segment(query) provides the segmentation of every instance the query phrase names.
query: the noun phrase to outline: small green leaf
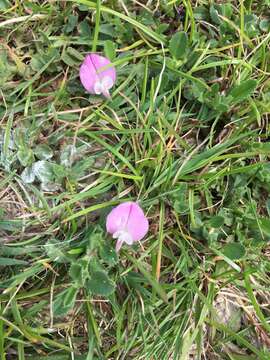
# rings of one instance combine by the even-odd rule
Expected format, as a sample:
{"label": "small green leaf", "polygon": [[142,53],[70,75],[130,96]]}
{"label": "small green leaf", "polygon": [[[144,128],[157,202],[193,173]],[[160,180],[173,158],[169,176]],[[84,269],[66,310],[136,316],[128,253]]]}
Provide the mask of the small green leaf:
{"label": "small green leaf", "polygon": [[83,55],[78,51],[74,48],[72,47],[68,47],[66,50],[67,54],[74,58],[75,59],[79,61],[83,61],[84,59]]}
{"label": "small green leaf", "polygon": [[68,65],[72,67],[74,66],[78,66],[82,61],[83,60],[83,56],[75,49],[71,47],[68,47],[63,53],[61,59]]}
{"label": "small green leaf", "polygon": [[65,33],[70,33],[74,30],[77,25],[78,21],[78,16],[77,14],[75,15],[71,14],[68,16],[68,20],[67,23],[64,28],[65,29],[63,29]]}
{"label": "small green leaf", "polygon": [[215,4],[210,6],[210,16],[213,22],[218,25],[221,25],[226,28],[228,27],[228,24],[224,22],[220,16],[219,15],[226,17],[228,19],[230,19],[232,15],[233,11],[231,4],[227,3],[229,4]]}
{"label": "small green leaf", "polygon": [[161,34],[165,32],[170,26],[169,24],[161,23],[163,24],[159,24],[156,29],[156,32],[159,34]]}
{"label": "small green leaf", "polygon": [[70,276],[73,281],[80,283],[82,283],[82,268],[80,264],[74,263],[73,263],[70,268],[69,273]]}
{"label": "small green leaf", "polygon": [[67,176],[67,172],[64,166],[62,165],[57,164],[55,163],[50,164],[52,165],[53,180],[56,181],[60,181],[60,182]]}
{"label": "small green leaf", "polygon": [[79,31],[82,37],[89,38],[91,37],[91,28],[89,24],[89,20],[88,20],[85,18],[79,25]]}
{"label": "small green leaf", "polygon": [[100,247],[103,244],[104,240],[104,233],[102,229],[98,224],[94,229],[90,228],[86,230],[85,235],[85,237],[88,241],[87,247],[89,251],[93,251]]}
{"label": "small green leaf", "polygon": [[264,32],[269,32],[270,28],[270,21],[266,19],[262,19],[259,24],[260,29]]}
{"label": "small green leaf", "polygon": [[231,260],[237,260],[242,258],[245,254],[245,247],[239,243],[227,243],[223,249],[223,254]]}
{"label": "small green leaf", "polygon": [[210,9],[210,15],[211,19],[213,22],[214,23],[218,25],[222,24],[221,23],[221,20],[218,15],[219,15],[218,11],[213,4],[212,6],[211,4]]}
{"label": "small green leaf", "polygon": [[64,52],[61,58],[63,62],[67,65],[71,67],[74,67],[78,65],[76,61],[74,61],[74,59],[69,56],[66,52]]}
{"label": "small green leaf", "polygon": [[60,58],[60,54],[59,49],[54,47],[50,47],[46,52],[42,51],[36,52],[38,53],[33,54],[32,59],[30,63],[32,69],[37,72],[42,70],[42,68],[48,64],[47,71],[50,72],[56,71],[58,68],[55,63],[55,60]]}
{"label": "small green leaf", "polygon": [[33,172],[38,179],[42,182],[46,183],[52,181],[53,181],[53,172],[52,165],[50,162],[43,160],[42,160],[35,162],[32,167],[33,171]]}
{"label": "small green leaf", "polygon": [[83,253],[84,251],[85,250],[81,247],[79,248],[74,248],[70,249],[67,253],[71,255],[79,255]]}
{"label": "small green leaf", "polygon": [[26,167],[21,174],[21,177],[24,183],[33,183],[35,180],[35,174],[33,170],[32,166],[28,167]]}
{"label": "small green leaf", "polygon": [[19,162],[20,160],[21,165],[25,167],[29,165],[33,162],[34,158],[33,151],[29,148],[25,147],[21,147],[18,152],[17,155]]}
{"label": "small green leaf", "polygon": [[115,59],[116,55],[115,44],[114,42],[110,40],[106,40],[104,44],[104,52],[106,57],[112,61]]}
{"label": "small green leaf", "polygon": [[100,252],[100,256],[103,261],[109,265],[113,266],[113,265],[117,264],[118,260],[118,257],[116,252],[114,248],[113,247],[108,245],[109,244],[105,244],[101,247]]}
{"label": "small green leaf", "polygon": [[209,225],[213,228],[218,228],[222,226],[223,226],[224,222],[224,218],[221,216],[215,216],[211,218],[209,222]]}
{"label": "small green leaf", "polygon": [[76,284],[77,286],[82,287],[83,287],[85,282],[89,277],[88,265],[89,263],[89,258],[82,258],[78,260],[77,261],[77,262],[72,263],[69,272],[69,274],[72,279]]}
{"label": "small green leaf", "polygon": [[239,85],[235,86],[229,93],[229,96],[231,96],[231,104],[235,104],[246,99],[253,94],[257,86],[257,81],[253,80],[254,79],[250,79],[245,81],[244,81]]}
{"label": "small green leaf", "polygon": [[186,33],[182,31],[183,32],[178,32],[173,35],[169,43],[169,48],[171,55],[177,59],[178,60],[182,59],[185,56],[187,48],[188,41],[188,37]]}
{"label": "small green leaf", "polygon": [[53,152],[51,148],[46,144],[40,144],[34,149],[34,153],[38,159],[43,160],[47,160],[53,157]]}
{"label": "small green leaf", "polygon": [[77,150],[75,146],[68,144],[70,145],[66,145],[61,151],[60,158],[60,163],[66,167],[71,167],[77,154]]}
{"label": "small green leaf", "polygon": [[206,6],[199,6],[195,7],[193,11],[194,17],[196,20],[200,20],[209,21],[209,14],[208,10]]}
{"label": "small green leaf", "polygon": [[86,286],[89,291],[93,294],[96,295],[107,296],[113,293],[115,288],[115,285],[113,281],[109,279],[108,275],[105,272],[101,271],[96,271],[98,272],[93,272],[92,275],[91,279],[87,281]]}

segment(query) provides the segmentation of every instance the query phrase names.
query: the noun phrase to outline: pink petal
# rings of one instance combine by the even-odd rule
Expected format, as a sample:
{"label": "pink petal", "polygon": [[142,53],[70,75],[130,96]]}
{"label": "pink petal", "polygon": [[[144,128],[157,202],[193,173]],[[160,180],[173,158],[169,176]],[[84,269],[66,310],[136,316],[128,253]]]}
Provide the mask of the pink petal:
{"label": "pink petal", "polygon": [[[90,56],[98,75],[101,81],[104,77],[109,77],[111,78],[113,82],[111,87],[112,87],[116,80],[116,72],[115,67],[111,64],[110,60],[105,57],[95,54],[91,54],[88,56]],[[103,68],[106,67],[106,69]]]}
{"label": "pink petal", "polygon": [[94,86],[99,79],[96,73],[96,71],[91,61],[91,59],[89,55],[88,54],[80,68],[80,79],[82,84],[87,91],[92,94],[95,94]]}
{"label": "pink petal", "polygon": [[143,211],[139,206],[137,203],[132,203],[131,208],[130,214],[128,219],[127,228],[128,232],[129,232],[133,239],[133,241],[138,241],[140,240],[147,234],[149,227],[148,219],[145,216]]}
{"label": "pink petal", "polygon": [[107,217],[106,226],[107,232],[114,235],[118,231],[122,230],[126,230],[132,237],[133,241],[137,241],[142,239],[146,234],[148,232],[149,226],[148,220],[145,216],[143,211],[137,203],[133,202],[127,202],[119,205],[112,210]]}
{"label": "pink petal", "polygon": [[[95,89],[95,85],[98,83],[102,83],[103,78],[109,78],[112,80],[109,82],[105,82],[109,85],[105,91],[105,95],[108,96],[108,91],[114,84],[116,80],[116,72],[115,67],[111,64],[110,60],[104,57],[97,54],[92,53],[87,55],[86,56],[80,68],[80,79],[85,89],[92,94],[96,94]],[[107,68],[103,70],[104,66]],[[112,65],[109,68],[108,65]]]}
{"label": "pink petal", "polygon": [[107,217],[106,224],[106,228],[108,233],[113,234],[117,232],[118,231],[122,230],[126,227],[131,209],[132,202],[125,202],[112,209],[112,210]]}

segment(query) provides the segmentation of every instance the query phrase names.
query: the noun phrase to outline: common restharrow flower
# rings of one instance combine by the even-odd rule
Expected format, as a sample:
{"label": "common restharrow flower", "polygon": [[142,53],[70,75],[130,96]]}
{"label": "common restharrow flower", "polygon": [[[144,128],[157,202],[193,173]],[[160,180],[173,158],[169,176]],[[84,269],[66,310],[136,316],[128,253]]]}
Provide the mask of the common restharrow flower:
{"label": "common restharrow flower", "polygon": [[94,53],[89,53],[85,58],[80,68],[80,78],[81,82],[84,87],[89,93],[98,95],[102,94],[109,99],[110,96],[109,91],[115,83],[116,79],[116,69],[107,58]]}
{"label": "common restharrow flower", "polygon": [[143,211],[140,207],[136,202],[126,202],[119,205],[112,210],[107,217],[106,224],[106,228],[108,233],[112,234],[113,238],[117,239],[116,248],[117,253],[123,244],[124,243],[131,245],[135,242],[140,240],[147,234],[149,227],[148,219],[145,216]]}

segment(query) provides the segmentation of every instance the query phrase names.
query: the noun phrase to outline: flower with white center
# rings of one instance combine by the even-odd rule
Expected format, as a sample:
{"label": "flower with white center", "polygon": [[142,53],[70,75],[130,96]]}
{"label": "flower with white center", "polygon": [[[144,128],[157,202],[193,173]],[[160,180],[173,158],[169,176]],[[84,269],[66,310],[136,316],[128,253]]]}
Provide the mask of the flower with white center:
{"label": "flower with white center", "polygon": [[80,68],[80,78],[81,82],[84,87],[89,93],[99,95],[101,94],[108,98],[110,97],[109,91],[113,86],[116,80],[116,72],[115,68],[107,58],[94,53],[91,53],[86,56]]}
{"label": "flower with white center", "polygon": [[111,234],[114,239],[117,239],[116,248],[117,253],[123,244],[124,243],[131,245],[135,242],[140,240],[147,234],[149,227],[148,219],[145,216],[143,211],[137,203],[133,202],[126,202],[119,205],[112,210],[107,217],[106,224],[107,232]]}

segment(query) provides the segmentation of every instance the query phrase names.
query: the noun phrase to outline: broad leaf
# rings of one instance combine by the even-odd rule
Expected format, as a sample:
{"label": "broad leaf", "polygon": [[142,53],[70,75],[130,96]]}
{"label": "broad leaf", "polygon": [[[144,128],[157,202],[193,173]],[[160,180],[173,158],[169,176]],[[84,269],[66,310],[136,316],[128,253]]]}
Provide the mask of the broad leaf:
{"label": "broad leaf", "polygon": [[34,150],[34,152],[38,159],[43,160],[47,160],[53,157],[53,152],[51,148],[46,144],[39,144]]}
{"label": "broad leaf", "polygon": [[231,104],[235,104],[246,99],[253,94],[257,86],[257,81],[250,79],[245,81],[244,81],[239,85],[235,86],[229,93],[229,95],[232,99],[231,100]]}
{"label": "broad leaf", "polygon": [[186,33],[184,32],[176,32],[172,37],[169,44],[169,48],[171,55],[177,59],[178,60],[182,59],[185,56],[187,48],[188,42],[188,38]]}
{"label": "broad leaf", "polygon": [[92,273],[91,279],[87,281],[86,285],[88,290],[89,291],[93,294],[95,295],[108,296],[113,293],[115,289],[115,285],[113,281],[109,279],[108,275],[104,272],[102,271],[99,271]]}
{"label": "broad leaf", "polygon": [[214,216],[210,219],[209,224],[210,226],[214,228],[218,228],[222,226],[223,226],[224,222],[224,218],[221,216]]}
{"label": "broad leaf", "polygon": [[231,260],[237,260],[242,258],[245,254],[245,250],[244,246],[239,243],[227,243],[223,249],[223,254]]}

